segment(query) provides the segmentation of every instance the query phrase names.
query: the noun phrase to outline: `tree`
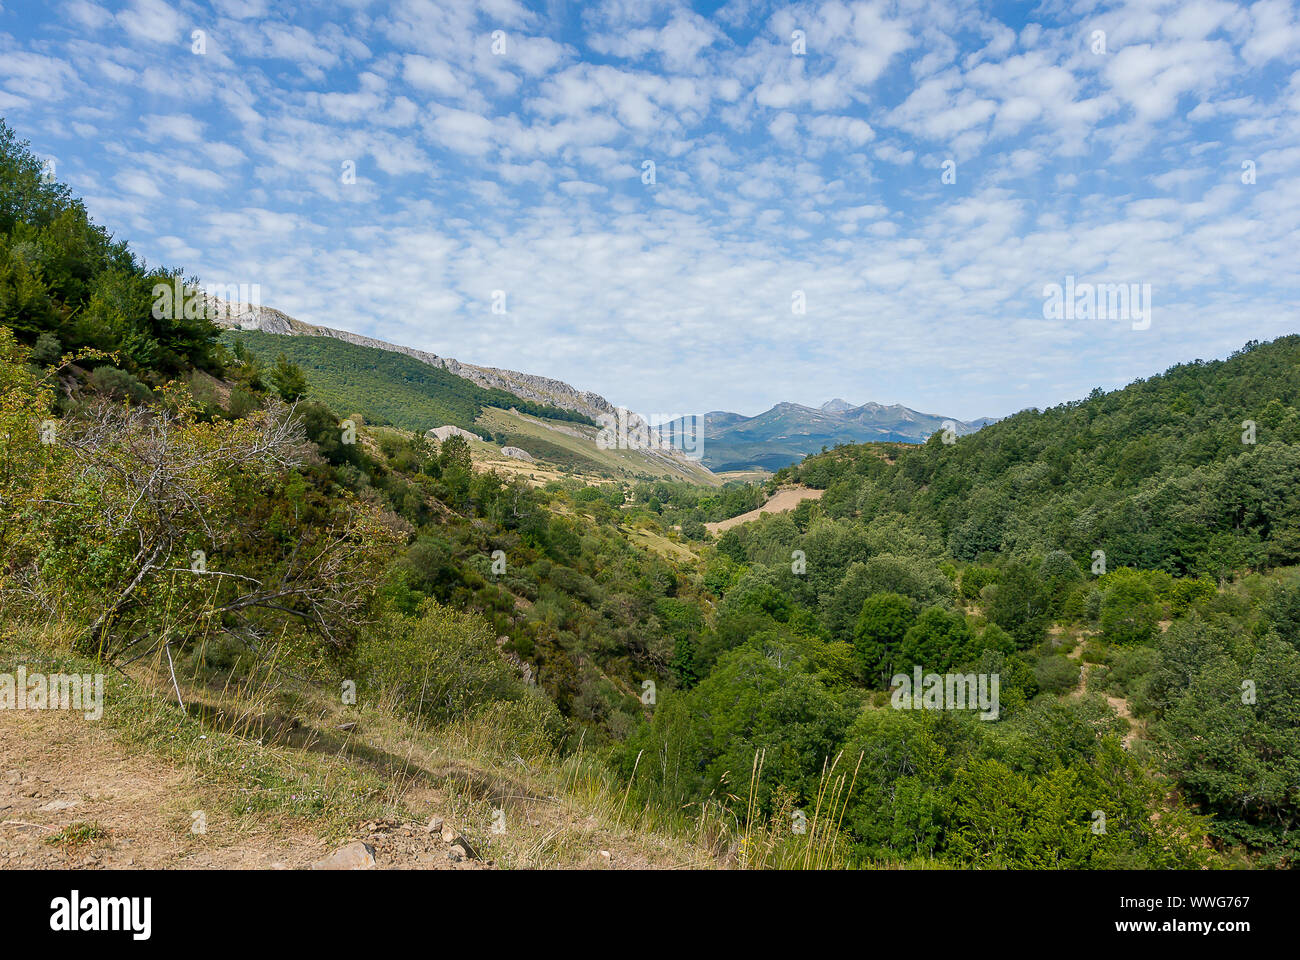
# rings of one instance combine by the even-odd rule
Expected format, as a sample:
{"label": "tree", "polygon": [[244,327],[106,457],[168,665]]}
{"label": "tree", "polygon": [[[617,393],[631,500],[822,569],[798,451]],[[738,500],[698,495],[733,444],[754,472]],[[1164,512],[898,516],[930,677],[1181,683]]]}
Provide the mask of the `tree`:
{"label": "tree", "polygon": [[1263,613],[1271,622],[1275,631],[1284,640],[1300,650],[1300,577],[1292,577],[1291,579],[1278,585],[1264,607]]}
{"label": "tree", "polygon": [[865,599],[855,627],[853,644],[858,668],[868,684],[886,684],[896,669],[903,638],[916,619],[912,604],[907,598],[895,593],[879,593]]}
{"label": "tree", "polygon": [[1265,862],[1283,867],[1300,859],[1300,754],[1300,654],[1291,645],[1269,636],[1242,663],[1222,654],[1205,663],[1159,724],[1156,734],[1172,771],[1190,794],[1223,822],[1220,832],[1268,853]]}
{"label": "tree", "polygon": [[458,470],[468,473],[471,468],[472,461],[470,445],[466,439],[459,435],[453,435],[441,442],[439,457],[439,464],[444,475],[450,470]]}
{"label": "tree", "polygon": [[1114,580],[1103,594],[1100,615],[1100,625],[1104,639],[1109,643],[1132,644],[1149,642],[1155,635],[1160,613],[1154,591],[1135,571]]}
{"label": "tree", "polygon": [[282,352],[277,358],[269,376],[270,382],[282,400],[291,403],[301,400],[305,397],[307,390],[307,382],[305,374],[297,364],[289,362]]}
{"label": "tree", "polygon": [[942,672],[953,666],[973,659],[976,654],[971,630],[964,616],[937,606],[925,609],[903,637],[896,662],[900,663],[904,668],[919,664],[926,672]]}
{"label": "tree", "polygon": [[1003,572],[996,587],[988,613],[989,618],[1011,634],[1022,649],[1031,646],[1040,640],[1046,625],[1047,606],[1042,585],[1035,574],[1023,563],[1011,563]]}

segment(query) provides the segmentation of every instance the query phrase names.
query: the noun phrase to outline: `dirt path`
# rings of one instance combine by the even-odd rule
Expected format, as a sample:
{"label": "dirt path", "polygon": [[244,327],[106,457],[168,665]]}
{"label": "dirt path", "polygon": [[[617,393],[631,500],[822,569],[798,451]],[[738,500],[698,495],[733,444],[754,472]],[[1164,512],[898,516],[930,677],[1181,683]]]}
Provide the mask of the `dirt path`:
{"label": "dirt path", "polygon": [[[215,812],[204,812],[205,833],[194,832],[194,811],[202,806],[200,788],[186,771],[152,756],[131,754],[113,739],[108,728],[63,711],[0,711],[0,869],[121,868],[203,869],[208,868],[303,869],[328,855],[336,846],[295,827],[273,822],[247,826],[232,825]],[[451,862],[440,836],[431,836],[418,824],[389,821],[358,824],[356,837],[372,845],[379,868],[482,869],[487,865],[474,861]],[[77,823],[98,825],[107,836],[70,846],[51,844],[46,840]]]}
{"label": "dirt path", "polygon": [[786,512],[792,510],[805,500],[821,498],[826,491],[799,486],[780,488],[772,497],[759,508],[722,521],[706,523],[705,528],[715,535],[740,524],[758,519],[761,514]]}
{"label": "dirt path", "polygon": [[[1107,694],[1103,694],[1111,707],[1127,724],[1127,731],[1123,738],[1124,746],[1129,749],[1138,737],[1138,725],[1134,718],[1127,699]],[[1087,693],[1090,666],[1082,661],[1083,642],[1080,642],[1066,657],[1080,661],[1080,681],[1078,686],[1070,696],[1074,699],[1079,699]]]}

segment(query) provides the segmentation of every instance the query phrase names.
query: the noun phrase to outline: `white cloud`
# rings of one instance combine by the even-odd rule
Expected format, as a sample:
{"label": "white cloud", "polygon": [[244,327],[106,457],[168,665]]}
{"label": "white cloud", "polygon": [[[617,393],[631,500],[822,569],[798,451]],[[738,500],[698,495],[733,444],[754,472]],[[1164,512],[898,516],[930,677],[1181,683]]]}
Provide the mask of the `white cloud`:
{"label": "white cloud", "polygon": [[117,22],[131,37],[155,44],[171,44],[179,42],[185,20],[172,6],[162,0],[132,0],[127,8],[116,15]]}

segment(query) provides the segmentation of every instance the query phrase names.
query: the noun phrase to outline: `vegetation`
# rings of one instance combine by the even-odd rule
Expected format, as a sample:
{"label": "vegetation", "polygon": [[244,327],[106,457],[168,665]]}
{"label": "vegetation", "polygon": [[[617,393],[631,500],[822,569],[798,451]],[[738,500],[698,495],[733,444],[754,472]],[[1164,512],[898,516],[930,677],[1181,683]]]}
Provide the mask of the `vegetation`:
{"label": "vegetation", "polygon": [[0,118],[0,324],[11,329],[19,341],[35,348],[40,361],[51,362],[62,353],[91,348],[115,355],[117,367],[153,386],[165,378],[195,367],[216,372],[221,369],[221,352],[216,345],[218,330],[203,317],[154,309],[156,284],[171,287],[180,275],[146,268],[126,247],[88,219],[84,206],[64,185],[49,179],[43,166]]}
{"label": "vegetation", "polygon": [[[244,805],[337,823],[395,805],[382,786],[396,764],[373,761],[359,774],[331,751],[308,760],[252,748],[263,732],[190,714],[168,698],[266,686],[316,715],[407,725],[395,742],[477,751],[496,765],[534,764],[548,790],[596,804],[607,821],[690,836],[743,866],[914,865],[1036,868],[1294,866],[1300,839],[1300,490],[1300,337],[1285,338],[1044,412],[1026,411],[949,445],[837,447],[773,477],[826,490],[822,498],[709,537],[702,524],[756,507],[769,487],[697,488],[670,482],[549,483],[541,488],[482,469],[463,437],[436,444],[414,427],[376,425],[418,392],[443,421],[472,423],[492,397],[465,390],[418,361],[420,389],[389,361],[356,354],[362,391],[349,400],[316,383],[311,351],[351,346],[324,339],[236,337],[223,349],[209,324],[155,324],[147,299],[116,297],[120,323],[77,331],[103,283],[141,287],[153,275],[100,235],[62,188],[51,187],[4,130],[5,269],[0,354],[0,635],[56,637],[46,655],[114,664],[123,734],[238,783]],[[996,710],[945,708],[899,695],[914,672],[998,678]]]}
{"label": "vegetation", "polygon": [[529,415],[596,426],[595,422],[581,413],[525,399],[499,389],[489,389],[404,354],[362,346],[327,337],[284,336],[255,331],[224,334],[224,341],[241,344],[264,364],[283,357],[306,374],[306,380],[296,391],[347,415],[364,410],[370,422],[418,432],[449,424],[482,434],[475,422],[485,407],[512,408]]}

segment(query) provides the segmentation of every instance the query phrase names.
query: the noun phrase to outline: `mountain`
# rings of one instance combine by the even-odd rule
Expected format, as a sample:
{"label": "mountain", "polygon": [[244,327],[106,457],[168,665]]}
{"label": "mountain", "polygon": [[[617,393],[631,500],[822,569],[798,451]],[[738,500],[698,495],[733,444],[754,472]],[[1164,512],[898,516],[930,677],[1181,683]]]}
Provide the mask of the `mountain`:
{"label": "mountain", "polygon": [[836,398],[823,404],[820,409],[824,412],[834,414],[843,413],[854,408],[853,404],[840,398]]}
{"label": "mountain", "polygon": [[217,324],[225,328],[292,336],[326,337],[361,346],[402,354],[466,379],[487,389],[501,389],[522,398],[575,411],[598,421],[601,414],[617,416],[617,408],[599,394],[579,390],[561,381],[515,371],[469,364],[414,348],[395,344],[343,330],[305,323],[275,309],[259,305],[239,304],[213,297],[208,297]]}
{"label": "mountain", "polygon": [[[950,422],[957,436],[968,435],[996,420],[987,417],[969,423],[938,415],[921,413],[898,404],[865,403],[857,406],[838,397],[817,408],[786,402],[753,417],[718,410],[703,415],[702,462],[713,471],[731,471],[757,467],[774,471],[799,461],[805,456],[839,444],[884,441],[920,443]],[[684,418],[674,421],[675,436],[689,427]]]}
{"label": "mountain", "polygon": [[[471,444],[475,460],[506,473],[520,473],[543,481],[567,475],[596,480],[672,479],[707,485],[720,483],[707,469],[677,450],[660,445],[644,444],[622,449],[602,446],[600,424],[576,406],[606,416],[598,405],[609,403],[595,394],[582,394],[554,380],[555,389],[529,391],[533,397],[547,396],[547,400],[526,398],[492,383],[521,384],[528,375],[509,372],[513,378],[472,379],[451,371],[470,369],[457,361],[435,365],[408,348],[370,346],[381,342],[335,330],[336,336],[309,332],[329,329],[278,321],[267,325],[295,333],[274,333],[227,324],[222,338],[251,352],[269,370],[281,353],[306,373],[308,399],[322,401],[341,416],[360,414],[369,424],[425,433],[445,426],[470,431],[477,437]],[[532,461],[501,451],[505,446],[524,450]],[[551,401],[565,401],[573,405],[562,407]]]}
{"label": "mountain", "polygon": [[[919,412],[903,406],[868,403],[856,405],[838,397],[817,408],[783,402],[752,418],[721,410],[704,414],[702,444],[694,438],[693,429],[699,426],[681,418],[657,429],[648,429],[639,415],[627,414],[629,427],[644,439],[640,453],[661,467],[695,481],[714,482],[701,476],[709,472],[759,468],[774,471],[836,444],[881,441],[920,443],[951,420],[958,436],[968,434],[994,421],[991,417],[969,422]],[[619,409],[599,394],[580,390],[562,381],[511,370],[480,366],[339,329],[305,323],[273,308],[209,298],[219,325],[229,329],[288,337],[321,338],[406,356],[469,381],[486,390],[501,391],[530,402],[570,410],[603,424],[619,416]],[[363,409],[352,392],[347,398],[336,394],[331,400],[359,411]],[[320,374],[330,375],[299,354],[290,358]],[[407,427],[400,416],[384,413],[380,418]],[[682,453],[702,446],[702,456],[697,461]],[[472,424],[448,420],[465,428]]]}

